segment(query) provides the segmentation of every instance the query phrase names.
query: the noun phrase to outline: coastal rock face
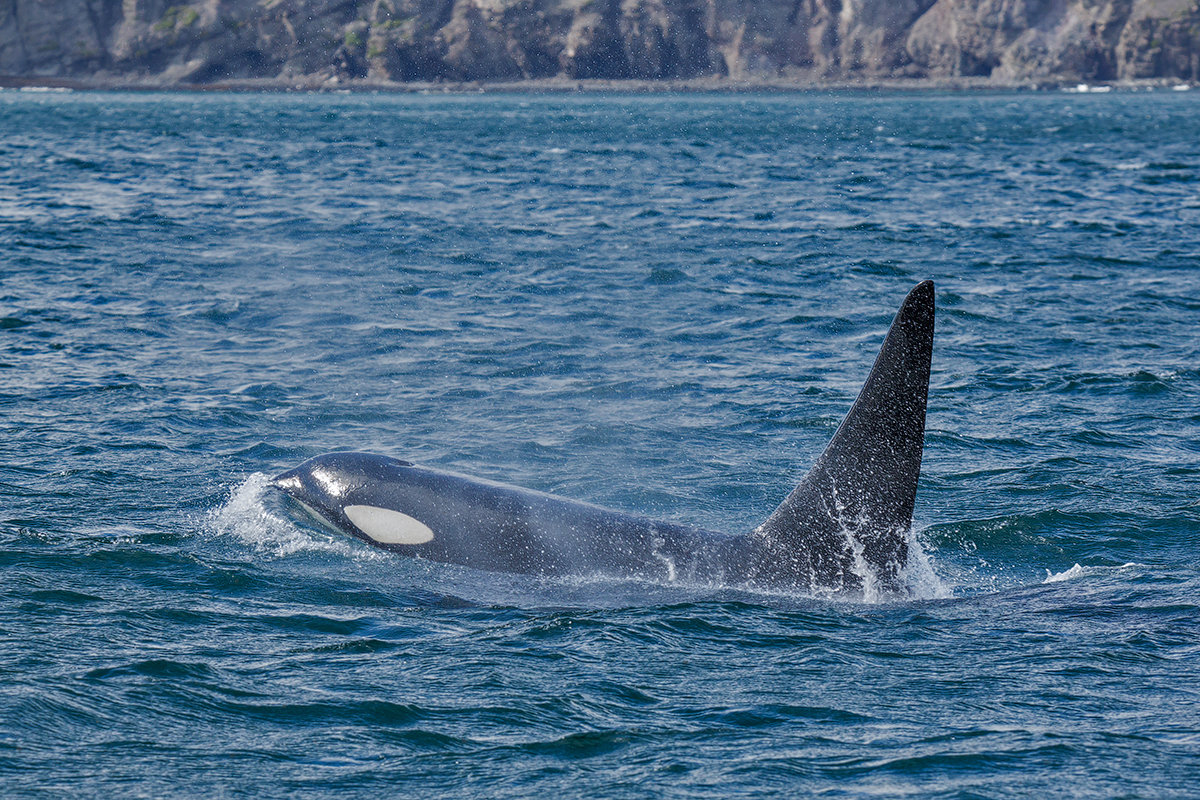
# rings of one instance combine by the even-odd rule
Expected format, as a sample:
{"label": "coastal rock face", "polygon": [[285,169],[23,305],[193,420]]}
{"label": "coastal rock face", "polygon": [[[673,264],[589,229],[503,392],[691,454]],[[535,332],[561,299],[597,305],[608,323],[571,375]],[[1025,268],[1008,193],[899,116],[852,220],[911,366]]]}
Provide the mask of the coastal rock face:
{"label": "coastal rock face", "polygon": [[197,0],[0,0],[0,75],[20,78],[71,79],[158,84],[208,84],[250,79],[309,86],[362,82],[514,81],[533,78],[669,80],[722,77],[731,81],[783,80],[802,83],[857,80],[981,78],[1003,83],[1145,79],[1200,80],[1200,0]]}

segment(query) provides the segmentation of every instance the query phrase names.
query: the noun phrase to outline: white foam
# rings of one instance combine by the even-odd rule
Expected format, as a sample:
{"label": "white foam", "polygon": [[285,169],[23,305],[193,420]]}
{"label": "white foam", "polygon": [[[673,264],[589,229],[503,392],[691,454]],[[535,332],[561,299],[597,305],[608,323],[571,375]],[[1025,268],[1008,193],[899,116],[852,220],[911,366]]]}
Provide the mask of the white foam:
{"label": "white foam", "polygon": [[1085,574],[1085,569],[1080,564],[1076,563],[1071,568],[1059,573],[1053,573],[1047,568],[1047,576],[1042,583],[1055,583],[1070,580],[1081,577]]}
{"label": "white foam", "polygon": [[255,473],[233,489],[227,502],[211,514],[213,529],[220,535],[232,537],[262,553],[283,557],[306,551],[322,551],[357,557],[374,557],[375,553],[367,548],[358,548],[346,537],[322,534],[301,528],[285,517],[272,511],[265,501],[269,486],[269,477],[262,473]]}
{"label": "white foam", "polygon": [[1042,584],[1056,583],[1113,571],[1142,568],[1146,565],[1135,562],[1128,562],[1122,565],[1114,567],[1102,566],[1082,566],[1076,562],[1071,568],[1058,573],[1052,573],[1048,568],[1046,571],[1047,575]]}

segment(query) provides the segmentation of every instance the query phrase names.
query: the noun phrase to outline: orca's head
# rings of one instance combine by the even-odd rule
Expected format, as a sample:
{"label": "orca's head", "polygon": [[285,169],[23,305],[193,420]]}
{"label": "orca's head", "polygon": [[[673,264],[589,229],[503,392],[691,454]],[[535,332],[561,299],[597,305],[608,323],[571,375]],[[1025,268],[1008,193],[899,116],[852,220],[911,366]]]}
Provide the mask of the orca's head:
{"label": "orca's head", "polygon": [[351,452],[337,452],[318,456],[274,477],[269,483],[287,496],[319,521],[333,528],[367,540],[374,544],[419,544],[430,540],[432,535],[427,526],[395,509],[382,504],[380,488],[403,483],[403,473],[414,466],[409,462],[379,455]]}

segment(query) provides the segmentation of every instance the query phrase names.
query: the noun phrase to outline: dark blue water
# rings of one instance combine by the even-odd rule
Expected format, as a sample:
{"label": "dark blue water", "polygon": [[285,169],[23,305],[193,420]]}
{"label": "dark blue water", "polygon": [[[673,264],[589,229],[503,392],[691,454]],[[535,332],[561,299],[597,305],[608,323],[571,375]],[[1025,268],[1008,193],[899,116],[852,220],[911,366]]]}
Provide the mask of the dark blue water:
{"label": "dark blue water", "polygon": [[[1200,765],[1200,94],[1183,93],[1084,95],[358,96],[0,93],[0,794],[6,797],[786,797],[1196,796]],[[740,587],[517,577],[409,560],[291,523],[265,487],[265,477],[328,449],[363,449],[734,534],[758,525],[803,474],[851,403],[902,295],[924,277],[938,281],[938,328],[909,596],[852,599],[757,593]]]}

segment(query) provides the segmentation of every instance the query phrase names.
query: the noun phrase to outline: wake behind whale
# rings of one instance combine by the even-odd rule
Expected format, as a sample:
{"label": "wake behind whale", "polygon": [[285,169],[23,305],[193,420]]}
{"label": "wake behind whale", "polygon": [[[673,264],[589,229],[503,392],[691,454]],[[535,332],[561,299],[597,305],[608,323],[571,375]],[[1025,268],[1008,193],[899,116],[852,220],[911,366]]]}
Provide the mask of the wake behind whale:
{"label": "wake behind whale", "polygon": [[745,535],[730,535],[620,512],[544,493],[421,466],[379,454],[339,452],[318,456],[273,478],[272,485],[323,524],[393,552],[485,570],[551,576],[590,574],[747,586],[802,592],[904,593],[909,554],[908,540],[922,455],[934,325],[934,286],[927,280],[909,291],[894,319],[864,386],[823,453],[797,487],[760,526]]}

